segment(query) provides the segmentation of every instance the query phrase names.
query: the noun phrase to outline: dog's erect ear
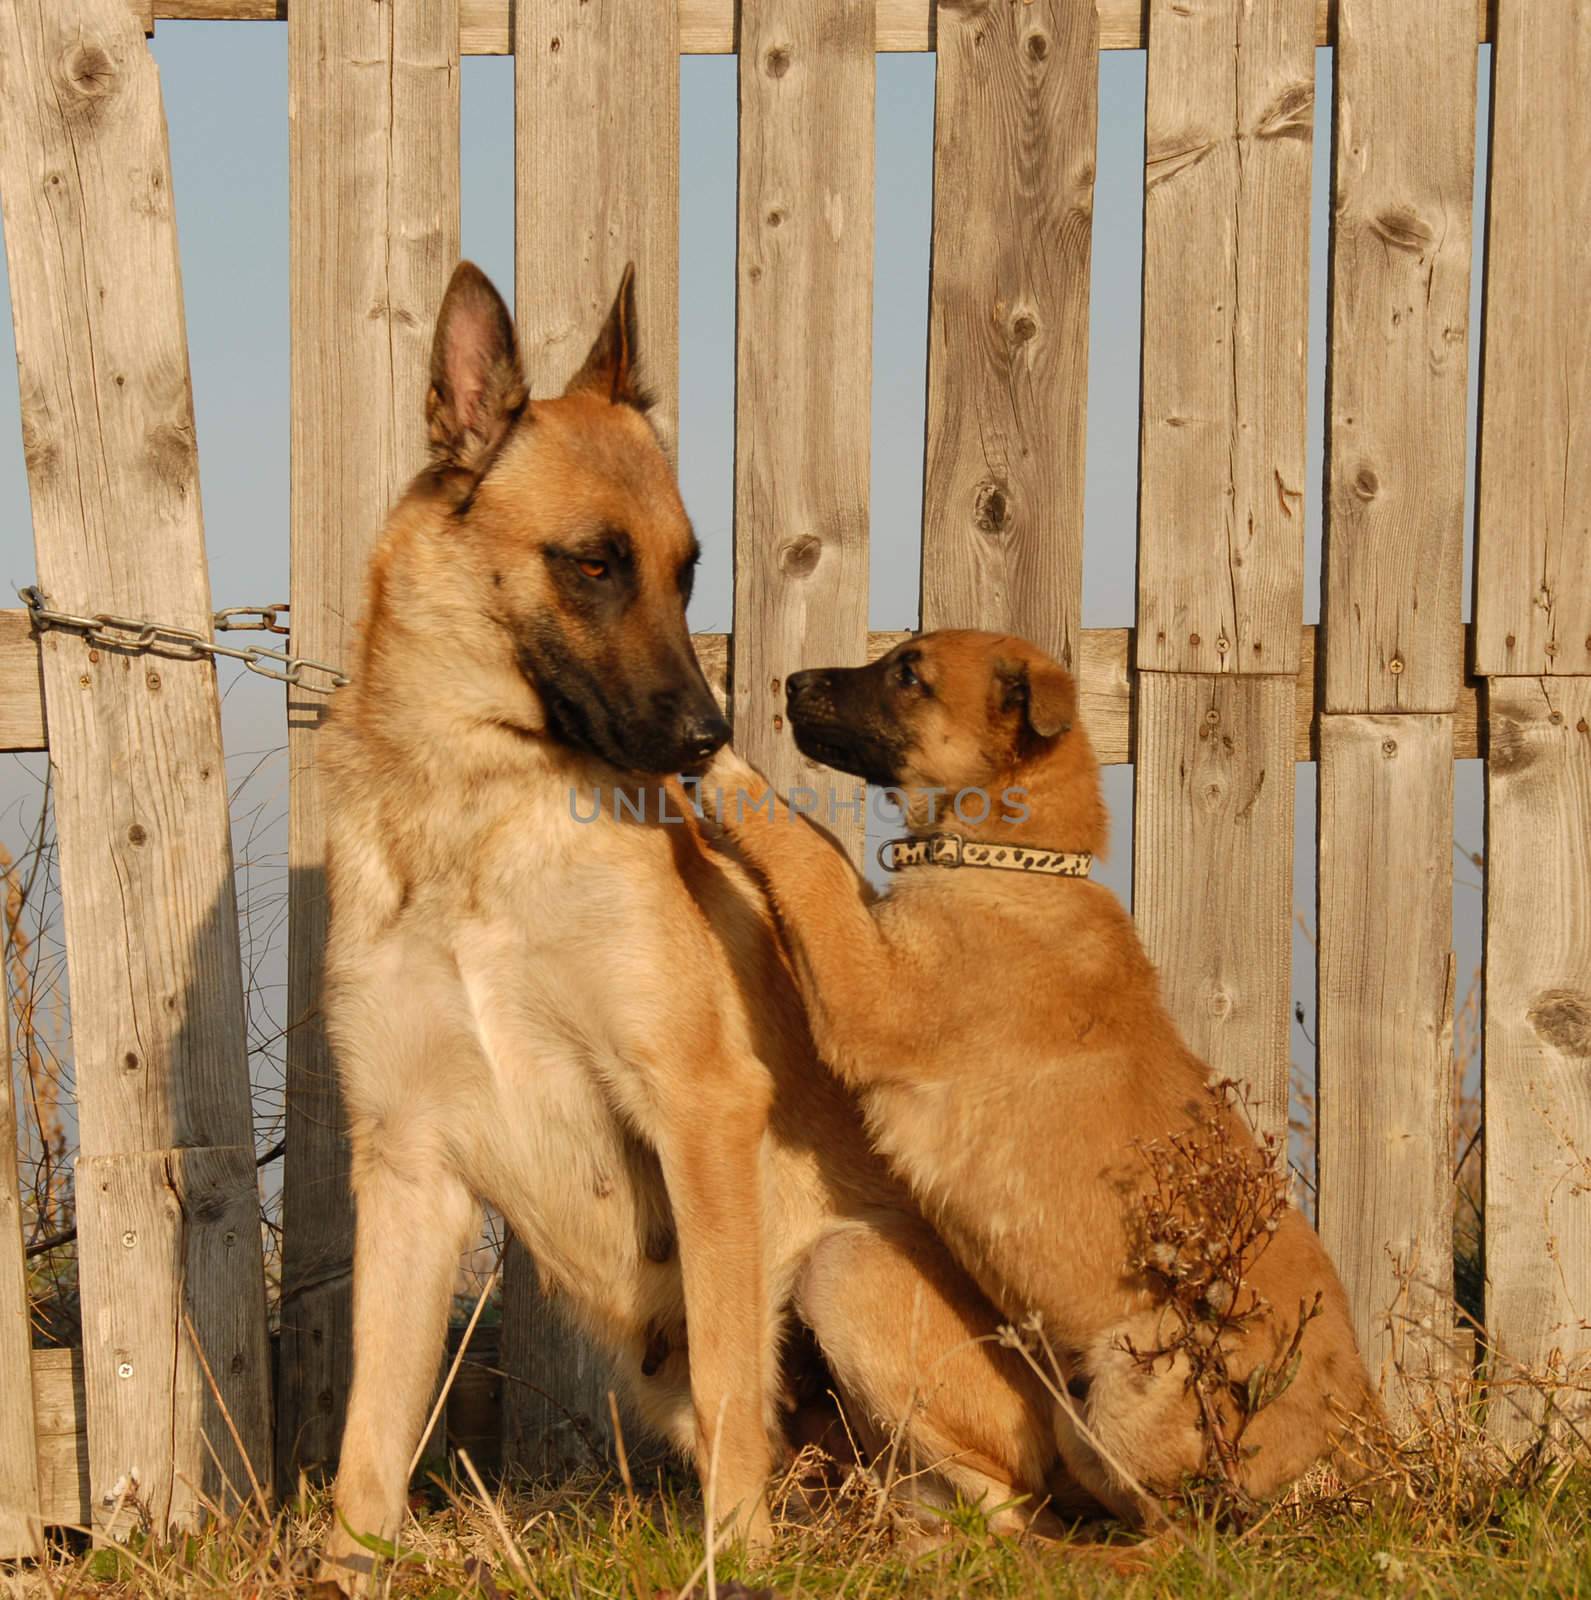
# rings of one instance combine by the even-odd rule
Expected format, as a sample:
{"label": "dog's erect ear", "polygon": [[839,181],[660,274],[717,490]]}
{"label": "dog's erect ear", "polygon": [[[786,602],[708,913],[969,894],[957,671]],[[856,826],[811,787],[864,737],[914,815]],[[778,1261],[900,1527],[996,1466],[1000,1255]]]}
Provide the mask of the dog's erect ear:
{"label": "dog's erect ear", "polygon": [[433,461],[436,466],[461,470],[478,478],[485,472],[517,418],[524,412],[528,397],[511,317],[503,301],[487,277],[472,262],[462,261],[455,269],[438,315],[432,348],[426,414]]}
{"label": "dog's erect ear", "polygon": [[653,401],[640,382],[638,374],[638,324],[634,263],[626,265],[611,311],[579,371],[567,386],[565,393],[587,392],[599,394],[614,404],[624,404],[645,412]]}
{"label": "dog's erect ear", "polygon": [[1002,692],[1002,708],[1009,711],[1021,707],[1027,728],[1037,737],[1047,739],[1069,732],[1076,718],[1077,698],[1074,680],[1062,667],[1045,657],[1036,655],[1032,660],[1001,661],[996,668],[997,682]]}

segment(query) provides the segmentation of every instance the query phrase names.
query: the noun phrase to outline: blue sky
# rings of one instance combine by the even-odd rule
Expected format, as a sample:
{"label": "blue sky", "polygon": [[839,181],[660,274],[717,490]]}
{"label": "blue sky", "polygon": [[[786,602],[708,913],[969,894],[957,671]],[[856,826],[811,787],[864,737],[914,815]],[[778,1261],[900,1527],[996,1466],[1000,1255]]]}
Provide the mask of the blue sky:
{"label": "blue sky", "polygon": [[[170,126],[213,594],[218,606],[286,598],[288,563],[287,30],[277,23],[161,23],[154,41]],[[882,55],[878,58],[871,617],[875,629],[915,625],[921,495],[934,77],[931,55]],[[725,630],[730,622],[734,305],[736,61],[728,56],[682,59],[681,482],[706,553],[691,617],[697,630]],[[1138,350],[1145,54],[1102,52],[1089,386],[1084,625],[1123,626],[1133,622],[1138,430]],[[511,298],[513,281],[512,60],[470,57],[463,64],[463,245]],[[281,694],[259,679],[227,679],[227,741],[242,808],[266,824],[254,843],[263,860],[278,849],[284,764],[268,755],[285,741]],[[1312,270],[1306,621],[1318,617],[1330,55],[1318,51]],[[11,587],[32,581],[34,569],[14,382],[0,376],[0,573]],[[37,804],[38,759],[0,757],[0,840],[15,849]],[[1313,921],[1314,768],[1299,766],[1295,900]],[[1125,896],[1130,892],[1131,769],[1111,768],[1106,779],[1118,844],[1104,876]],[[1479,957],[1479,897],[1474,869],[1459,861],[1454,930],[1462,990]],[[1458,838],[1471,849],[1481,846],[1480,763],[1465,762],[1458,770]],[[1294,992],[1313,1016],[1313,955],[1302,934],[1294,940]],[[15,361],[9,319],[0,319],[0,374]],[[1311,1064],[1313,1050],[1295,1028],[1295,1060]],[[1491,51],[1481,49],[1483,98]],[[1472,328],[1479,330],[1478,263]]]}

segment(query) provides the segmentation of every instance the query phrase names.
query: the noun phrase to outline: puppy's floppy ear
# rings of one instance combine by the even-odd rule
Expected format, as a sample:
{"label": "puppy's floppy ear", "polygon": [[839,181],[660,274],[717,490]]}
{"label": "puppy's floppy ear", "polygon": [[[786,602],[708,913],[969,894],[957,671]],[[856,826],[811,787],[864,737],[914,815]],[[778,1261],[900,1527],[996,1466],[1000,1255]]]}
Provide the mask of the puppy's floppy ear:
{"label": "puppy's floppy ear", "polygon": [[581,368],[567,386],[565,393],[588,392],[598,394],[615,404],[627,405],[641,411],[649,410],[653,398],[640,383],[638,373],[638,318],[635,287],[635,270],[633,262],[625,267],[616,297],[606,322],[596,338]]}
{"label": "puppy's floppy ear", "polygon": [[1077,698],[1075,684],[1070,674],[1056,663],[1036,652],[1032,658],[1018,661],[1003,661],[997,664],[996,677],[1002,692],[1002,708],[1006,710],[1021,708],[1026,726],[1037,737],[1047,739],[1070,731],[1077,714]]}
{"label": "puppy's floppy ear", "polygon": [[426,412],[433,464],[459,470],[477,479],[484,473],[529,401],[512,320],[502,299],[485,275],[471,262],[461,261],[454,271],[439,312],[432,347]]}

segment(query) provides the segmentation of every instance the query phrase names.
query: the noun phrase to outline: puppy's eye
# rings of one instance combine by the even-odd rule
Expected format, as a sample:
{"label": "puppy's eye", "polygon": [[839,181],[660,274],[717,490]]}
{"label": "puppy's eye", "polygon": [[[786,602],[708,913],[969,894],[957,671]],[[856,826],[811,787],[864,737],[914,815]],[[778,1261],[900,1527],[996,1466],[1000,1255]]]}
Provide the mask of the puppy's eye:
{"label": "puppy's eye", "polygon": [[908,688],[918,686],[921,681],[908,662],[903,661],[898,664],[896,675],[901,686]]}
{"label": "puppy's eye", "polygon": [[601,579],[606,577],[610,570],[608,562],[598,559],[578,559],[576,564],[580,572],[585,576],[592,579]]}

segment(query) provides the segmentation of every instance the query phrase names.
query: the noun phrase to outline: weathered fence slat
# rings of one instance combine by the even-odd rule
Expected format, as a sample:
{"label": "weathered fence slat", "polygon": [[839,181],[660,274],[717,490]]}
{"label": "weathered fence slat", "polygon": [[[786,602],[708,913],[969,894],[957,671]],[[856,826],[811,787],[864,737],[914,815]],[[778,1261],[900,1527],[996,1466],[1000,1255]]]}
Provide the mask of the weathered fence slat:
{"label": "weathered fence slat", "polygon": [[83,1352],[80,1348],[36,1348],[32,1353],[33,1409],[37,1448],[40,1518],[46,1526],[68,1524],[86,1528],[91,1521]]}
{"label": "weathered fence slat", "polygon": [[0,1402],[0,1560],[31,1556],[39,1550],[39,1474],[34,1412],[31,1402],[32,1360],[26,1261],[23,1246],[17,1150],[17,1124],[14,1107],[9,994],[0,975],[0,1028],[5,1048],[0,1058],[0,1395],[6,1398]]}
{"label": "weathered fence slat", "polygon": [[1246,1083],[1261,1125],[1280,1134],[1287,1118],[1292,884],[1294,689],[1300,651],[1310,148],[1314,131],[1311,0],[1280,0],[1266,8],[1231,0],[1197,9],[1151,0],[1146,114],[1144,333],[1144,422],[1141,439],[1137,660],[1140,672],[1136,729],[1134,911],[1175,1015],[1216,1074]]}
{"label": "weathered fence slat", "polygon": [[[157,71],[130,13],[120,0],[80,0],[69,8],[17,0],[0,12],[0,167],[39,579],[50,600],[80,614],[110,608],[208,631],[210,610],[169,158]],[[251,1146],[252,1128],[227,796],[215,673],[210,663],[154,660],[50,632],[42,644],[68,961],[82,1161],[204,1159],[208,1147]],[[191,1357],[168,1346],[159,1379],[121,1426],[90,1416],[91,1473],[96,1501],[136,1475],[158,1529],[198,1520],[197,1503],[161,1493],[179,1475],[200,1488],[216,1482],[199,1432],[178,1426],[182,1386],[192,1378]],[[187,1235],[120,1312],[144,1338],[187,1274],[208,1274],[207,1293],[192,1302],[200,1340],[221,1346],[234,1318],[244,1317],[264,1346],[264,1287],[256,1204],[248,1228],[223,1260],[210,1260]],[[251,1457],[268,1476],[267,1370],[262,1360],[215,1374]],[[76,1198],[83,1265],[108,1259],[132,1224],[122,1195],[83,1185]],[[108,1395],[120,1381],[114,1348],[96,1339],[84,1351],[89,1387]]]}
{"label": "weathered fence slat", "polygon": [[[674,446],[678,427],[679,72],[675,6],[667,0],[599,0],[591,5],[544,0],[516,8],[516,316],[532,395],[558,394],[578,369],[612,304],[626,264],[635,264],[641,370],[663,437]],[[510,1240],[503,1287],[504,1459],[533,1471],[586,1465],[613,1442],[607,1394],[614,1381],[610,1362],[542,1296],[526,1249]]]}
{"label": "weathered fence slat", "polygon": [[1134,914],[1147,950],[1160,970],[1166,1001],[1191,1044],[1219,1077],[1246,1084],[1259,1126],[1280,1134],[1285,1128],[1288,1102],[1293,838],[1295,687],[1292,678],[1143,672],[1138,676],[1134,826]]}
{"label": "weathered fence slat", "polygon": [[1466,443],[1466,413],[1476,55],[1467,0],[1341,0],[1336,68],[1338,112],[1332,235],[1326,541],[1324,709],[1329,712],[1450,711],[1458,685]]}
{"label": "weathered fence slat", "polygon": [[1586,1196],[1591,1174],[1591,920],[1591,677],[1522,679],[1496,677],[1489,682],[1485,945],[1485,1326],[1493,1352],[1490,1424],[1504,1437],[1527,1439],[1546,1408],[1542,1391],[1516,1382],[1519,1367],[1543,1373],[1591,1359],[1591,1209]]}
{"label": "weathered fence slat", "polygon": [[1453,1105],[1451,927],[1453,764],[1451,717],[1462,677],[1461,600],[1476,49],[1468,0],[1342,0],[1338,18],[1325,531],[1324,660],[1319,772],[1318,1035],[1320,1225],[1349,1292],[1362,1349],[1395,1404],[1412,1398],[1395,1380],[1421,1381],[1452,1364]]}
{"label": "weathered fence slat", "polygon": [[[234,1258],[258,1257],[258,1195],[252,1146],[143,1152],[81,1159],[75,1186],[81,1215],[91,1201],[95,1214],[115,1219],[119,1234],[96,1228],[80,1238],[80,1264],[94,1528],[103,1537],[120,1540],[150,1518],[157,1527],[191,1527],[204,1520],[206,1502],[225,1505],[249,1498],[252,1482],[269,1483],[270,1411],[263,1278],[241,1299],[230,1294]],[[160,1418],[171,1442],[162,1457],[150,1455],[149,1418]],[[224,1410],[218,1387],[224,1376],[232,1379]],[[248,1459],[239,1459],[231,1429],[244,1441]]]}
{"label": "weathered fence slat", "polygon": [[[734,723],[736,747],[783,791],[802,784],[828,794],[833,778],[800,758],[783,727],[785,676],[812,663],[849,664],[864,660],[867,630],[874,171],[874,36],[872,0],[746,0],[741,12],[734,599]],[[862,819],[823,813],[853,850],[861,844]]]}
{"label": "weathered fence slat", "polygon": [[1152,6],[1147,85],[1140,516],[1137,663],[1151,670],[1272,675],[1295,672],[1302,610],[1305,502],[1305,388],[1302,377],[1308,318],[1311,143],[1314,89],[1312,0],[1274,0],[1265,7],[1232,1],[1195,8],[1169,3]]}
{"label": "weathered fence slat", "polygon": [[1343,713],[1323,717],[1320,737],[1318,899],[1318,1223],[1349,1296],[1358,1335],[1371,1375],[1397,1398],[1399,1378],[1416,1384],[1453,1366],[1453,1118],[1451,864],[1453,851],[1452,718],[1445,714],[1363,715]]}
{"label": "weathered fence slat", "polygon": [[[298,0],[289,20],[292,525],[292,643],[296,653],[341,664],[351,659],[367,558],[391,502],[425,460],[423,409],[431,328],[459,249],[459,80],[456,0],[384,0],[354,7],[327,0]],[[278,1428],[282,1471],[334,1462],[349,1378],[352,1227],[345,1134],[332,1061],[319,1023],[317,989],[325,941],[324,802],[315,762],[323,695],[289,691],[290,834],[289,1013],[282,1312]]]}
{"label": "weathered fence slat", "polygon": [[1591,288],[1591,0],[1560,0],[1547,5],[1498,0],[1498,30],[1493,56],[1491,161],[1475,583],[1475,669],[1482,674],[1591,674],[1591,380],[1591,344],[1584,319]]}
{"label": "weathered fence slat", "polygon": [[1080,625],[1090,279],[1097,86],[1094,6],[1087,0],[1044,0],[1031,6],[939,7],[934,196],[922,571],[922,626],[985,628],[1028,636],[1069,667],[1075,666]]}

